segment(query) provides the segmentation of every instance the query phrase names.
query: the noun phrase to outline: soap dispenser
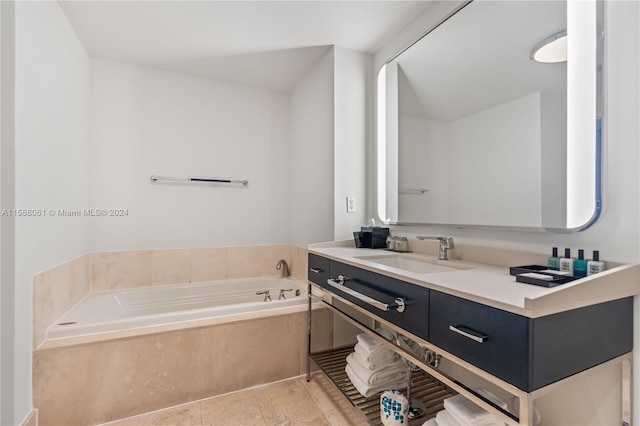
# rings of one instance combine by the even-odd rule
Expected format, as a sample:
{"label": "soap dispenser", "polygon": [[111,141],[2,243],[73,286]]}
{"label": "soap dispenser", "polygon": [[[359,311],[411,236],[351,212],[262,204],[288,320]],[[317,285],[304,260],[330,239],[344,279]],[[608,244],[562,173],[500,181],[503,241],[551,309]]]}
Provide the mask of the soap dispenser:
{"label": "soap dispenser", "polygon": [[574,270],[573,265],[575,260],[571,258],[570,252],[570,248],[565,248],[564,255],[564,257],[560,259],[560,271],[566,273],[566,274],[571,276],[574,274]]}

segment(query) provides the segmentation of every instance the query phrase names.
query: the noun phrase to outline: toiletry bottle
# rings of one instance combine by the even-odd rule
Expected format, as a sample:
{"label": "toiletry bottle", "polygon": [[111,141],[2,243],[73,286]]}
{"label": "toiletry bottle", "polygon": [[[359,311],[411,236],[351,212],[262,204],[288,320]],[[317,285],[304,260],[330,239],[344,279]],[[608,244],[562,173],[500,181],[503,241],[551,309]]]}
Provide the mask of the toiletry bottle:
{"label": "toiletry bottle", "polygon": [[573,267],[574,259],[571,258],[570,252],[570,248],[565,248],[564,257],[560,259],[560,271],[567,273],[567,274],[572,276],[574,272],[573,271]]}
{"label": "toiletry bottle", "polygon": [[593,259],[587,263],[587,275],[592,275],[601,272],[605,270],[605,263],[599,260],[599,251],[594,249],[593,254]]}
{"label": "toiletry bottle", "polygon": [[548,269],[553,270],[560,270],[560,259],[558,256],[558,248],[553,246],[552,250],[552,254],[553,255],[548,258],[548,266],[547,264]]}
{"label": "toiletry bottle", "polygon": [[573,275],[580,278],[587,276],[587,272],[588,264],[586,260],[584,260],[584,250],[580,249],[578,251],[578,259],[574,260],[573,265]]}

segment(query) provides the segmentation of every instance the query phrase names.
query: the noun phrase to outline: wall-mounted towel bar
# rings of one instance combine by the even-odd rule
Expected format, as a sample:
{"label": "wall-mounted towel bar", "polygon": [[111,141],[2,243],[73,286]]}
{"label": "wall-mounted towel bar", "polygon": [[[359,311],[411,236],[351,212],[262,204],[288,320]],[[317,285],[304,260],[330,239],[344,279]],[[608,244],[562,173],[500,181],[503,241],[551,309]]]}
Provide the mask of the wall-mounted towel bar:
{"label": "wall-mounted towel bar", "polygon": [[196,177],[173,177],[159,176],[151,175],[150,178],[151,182],[166,181],[194,182],[215,183],[240,184],[244,186],[248,185],[248,180],[234,180],[214,178]]}
{"label": "wall-mounted towel bar", "polygon": [[427,190],[429,189],[421,188],[399,188],[398,192],[400,193],[398,194],[409,194],[422,195],[429,191]]}

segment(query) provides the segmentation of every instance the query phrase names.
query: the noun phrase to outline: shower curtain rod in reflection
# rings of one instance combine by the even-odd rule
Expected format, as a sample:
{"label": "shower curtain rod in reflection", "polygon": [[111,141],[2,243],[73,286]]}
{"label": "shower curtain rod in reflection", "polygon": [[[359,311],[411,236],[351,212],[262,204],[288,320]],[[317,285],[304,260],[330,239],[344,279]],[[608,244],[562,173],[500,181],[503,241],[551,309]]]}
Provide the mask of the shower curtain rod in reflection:
{"label": "shower curtain rod in reflection", "polygon": [[196,177],[174,177],[158,176],[152,175],[150,178],[151,182],[166,181],[194,182],[213,183],[239,184],[245,186],[249,185],[247,180],[234,180],[214,178]]}

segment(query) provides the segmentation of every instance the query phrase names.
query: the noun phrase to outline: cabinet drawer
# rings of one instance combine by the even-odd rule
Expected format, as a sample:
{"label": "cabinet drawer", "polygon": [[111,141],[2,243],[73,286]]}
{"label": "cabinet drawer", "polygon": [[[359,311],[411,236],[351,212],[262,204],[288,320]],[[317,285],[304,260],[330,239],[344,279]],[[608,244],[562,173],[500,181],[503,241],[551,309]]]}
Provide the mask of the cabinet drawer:
{"label": "cabinet drawer", "polygon": [[326,281],[321,285],[336,294],[370,312],[378,317],[388,321],[403,329],[408,331],[423,339],[428,340],[429,298],[429,289],[355,267],[331,260],[331,278],[335,279],[340,275],[346,277],[344,285],[348,290],[352,290],[384,304],[394,304],[397,298],[402,298],[405,304],[404,312],[400,312],[395,309],[384,311],[347,293],[333,286],[328,285]]}
{"label": "cabinet drawer", "polygon": [[308,280],[320,285],[326,284],[327,279],[331,276],[329,275],[330,269],[330,260],[326,258],[310,253],[308,256]]}
{"label": "cabinet drawer", "polygon": [[530,319],[491,307],[432,290],[430,297],[430,327],[429,331],[430,341],[437,346],[478,367],[522,389],[529,388],[529,364],[531,357],[529,337]]}

